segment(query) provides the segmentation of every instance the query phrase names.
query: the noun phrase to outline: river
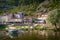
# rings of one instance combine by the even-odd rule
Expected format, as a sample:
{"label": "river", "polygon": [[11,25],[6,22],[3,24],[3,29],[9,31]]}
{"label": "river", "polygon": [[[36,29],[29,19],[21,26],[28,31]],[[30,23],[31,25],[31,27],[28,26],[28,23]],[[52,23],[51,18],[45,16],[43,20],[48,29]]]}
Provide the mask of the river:
{"label": "river", "polygon": [[[17,39],[13,38],[12,39],[7,36],[6,35],[0,38],[0,40],[11,40],[9,39],[13,40],[16,39],[14,40],[60,40],[60,32],[58,31],[54,32],[56,31],[50,30],[42,30],[44,31],[37,30],[33,30],[35,31],[30,31],[30,33],[27,31],[22,31],[22,34],[17,38],[15,38]],[[0,32],[0,36],[2,36],[3,34],[7,34],[5,33]],[[31,36],[28,36],[29,35]],[[26,39],[24,39],[24,38],[25,38]]]}

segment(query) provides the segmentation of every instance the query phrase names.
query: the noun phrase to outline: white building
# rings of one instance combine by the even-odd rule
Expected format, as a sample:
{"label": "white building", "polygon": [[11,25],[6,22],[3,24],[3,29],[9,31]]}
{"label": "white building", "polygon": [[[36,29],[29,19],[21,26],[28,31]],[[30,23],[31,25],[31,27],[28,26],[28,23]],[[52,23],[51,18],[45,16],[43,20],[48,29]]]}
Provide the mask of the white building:
{"label": "white building", "polygon": [[[9,14],[4,13],[1,17],[0,15],[0,22],[4,23],[5,22],[22,22],[22,18],[23,18],[22,12],[17,12],[15,13],[7,13]],[[14,18],[13,16],[14,14]]]}

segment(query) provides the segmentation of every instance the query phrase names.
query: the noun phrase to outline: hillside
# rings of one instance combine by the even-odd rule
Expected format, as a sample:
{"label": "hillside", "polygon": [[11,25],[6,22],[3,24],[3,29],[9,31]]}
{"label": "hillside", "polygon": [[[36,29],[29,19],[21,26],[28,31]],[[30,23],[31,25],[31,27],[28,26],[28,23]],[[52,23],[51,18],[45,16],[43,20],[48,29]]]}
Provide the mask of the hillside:
{"label": "hillside", "polygon": [[37,7],[38,7],[40,3],[44,1],[45,0],[0,0],[0,13],[7,11],[10,12],[15,12],[19,10],[19,11],[23,11],[23,14],[24,12],[27,16],[29,13],[34,13],[35,12]]}
{"label": "hillside", "polygon": [[[0,13],[3,13],[7,11],[7,12],[11,12],[22,11],[25,15],[29,15],[30,14],[34,15],[36,11],[37,12],[44,11],[45,9],[50,10],[57,9],[55,8],[60,8],[60,0],[47,0],[49,1],[45,0],[0,0]],[[42,11],[42,9],[43,9],[43,10]]]}
{"label": "hillside", "polygon": [[50,10],[59,9],[60,7],[60,0],[50,0],[50,2],[46,5],[42,5],[46,8],[48,9],[46,10],[52,11]]}

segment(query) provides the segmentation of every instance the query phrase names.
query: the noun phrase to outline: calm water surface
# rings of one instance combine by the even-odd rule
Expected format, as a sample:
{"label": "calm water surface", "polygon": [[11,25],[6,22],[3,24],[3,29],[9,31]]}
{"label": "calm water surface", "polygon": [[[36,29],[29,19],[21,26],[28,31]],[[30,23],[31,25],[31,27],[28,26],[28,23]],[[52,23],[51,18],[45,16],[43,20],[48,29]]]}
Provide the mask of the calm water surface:
{"label": "calm water surface", "polygon": [[[34,31],[32,33],[32,31],[29,33],[25,31],[23,32],[22,33],[19,37],[15,38],[10,38],[10,37],[5,35],[6,33],[2,32],[0,32],[0,40],[60,40],[60,32],[56,31],[58,32],[55,32],[51,30],[45,30],[41,31],[37,30],[39,31],[36,30]],[[4,34],[4,35],[3,35],[3,34]]]}

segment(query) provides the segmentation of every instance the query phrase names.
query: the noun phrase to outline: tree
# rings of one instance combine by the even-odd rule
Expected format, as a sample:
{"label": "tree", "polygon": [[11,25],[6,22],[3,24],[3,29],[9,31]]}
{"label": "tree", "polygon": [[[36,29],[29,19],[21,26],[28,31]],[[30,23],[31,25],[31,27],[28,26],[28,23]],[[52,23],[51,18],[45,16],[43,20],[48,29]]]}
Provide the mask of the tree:
{"label": "tree", "polygon": [[48,13],[48,19],[47,17],[48,21],[49,22],[53,24],[51,25],[54,25],[57,30],[57,25],[59,24],[60,20],[60,10],[58,9],[54,9],[56,10],[53,10],[49,12]]}
{"label": "tree", "polygon": [[50,2],[46,5],[43,6],[49,9],[47,10],[51,10],[49,11],[56,9],[56,8],[60,8],[60,0],[50,0]]}
{"label": "tree", "polygon": [[8,26],[4,24],[1,24],[0,26],[0,30],[6,30],[4,29],[8,27]]}
{"label": "tree", "polygon": [[0,13],[3,13],[4,11],[11,12],[15,12],[21,10],[25,13],[24,14],[28,15],[29,11],[32,11],[32,13],[36,11],[37,6],[42,2],[45,0],[0,0]]}

